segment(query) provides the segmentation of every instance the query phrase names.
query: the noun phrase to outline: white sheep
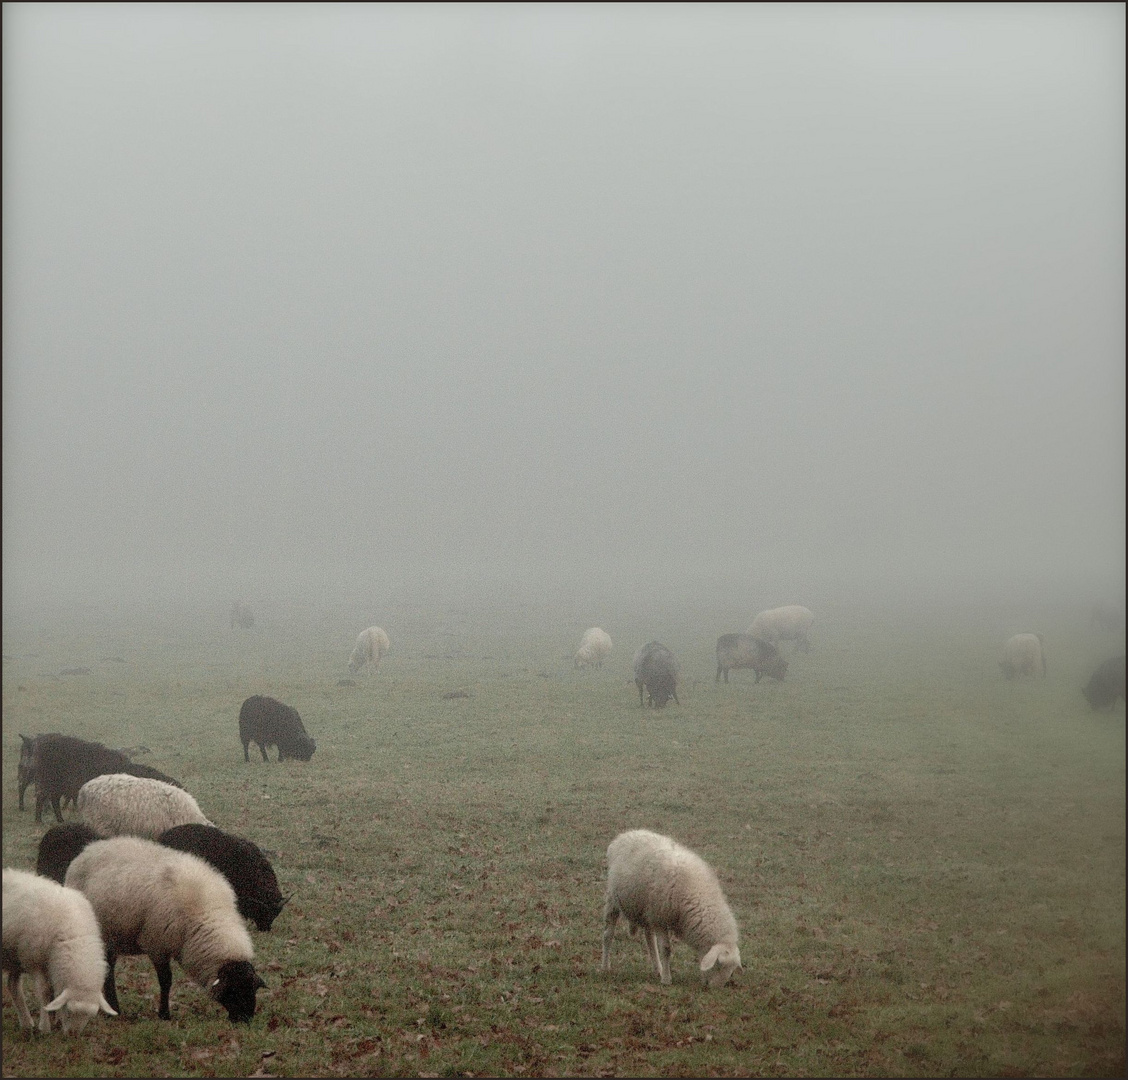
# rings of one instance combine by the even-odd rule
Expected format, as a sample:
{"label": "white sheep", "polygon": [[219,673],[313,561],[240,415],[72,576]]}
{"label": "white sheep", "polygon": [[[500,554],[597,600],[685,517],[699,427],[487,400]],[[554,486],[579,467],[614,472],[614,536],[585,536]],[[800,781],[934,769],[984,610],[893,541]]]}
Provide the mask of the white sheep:
{"label": "white sheep", "polygon": [[372,670],[378,671],[381,658],[390,649],[390,641],[388,635],[382,628],[374,626],[362,631],[358,637],[349,661],[349,669],[352,674],[356,674],[364,667],[367,672],[369,663]]}
{"label": "white sheep", "polygon": [[194,798],[184,790],[163,782],[122,773],[112,773],[89,780],[79,789],[76,806],[81,821],[103,837],[133,835],[155,839],[170,828],[185,824],[214,824],[205,817]]}
{"label": "white sheep", "polygon": [[219,871],[197,856],[136,837],[122,836],[89,844],[72,862],[66,874],[66,885],[81,890],[89,900],[101,926],[108,962],[107,993],[111,1006],[118,1008],[114,969],[118,955],[148,955],[156,970],[160,987],[159,1018],[170,1019],[169,996],[172,980],[171,960],[176,959],[187,974],[227,1009],[231,1022],[249,1022],[255,1011],[257,989],[265,984],[252,967],[253,947],[232,887]]}
{"label": "white sheep", "polygon": [[1041,635],[1030,633],[1015,634],[1003,646],[1003,658],[999,663],[1008,680],[1018,673],[1034,675],[1040,666],[1043,677],[1047,671],[1043,640]]}
{"label": "white sheep", "polygon": [[608,634],[600,628],[592,627],[585,631],[574,659],[574,668],[586,667],[593,664],[598,668],[602,668],[603,660],[610,655],[612,648],[612,642]]}
{"label": "white sheep", "polygon": [[[23,993],[22,978],[25,973],[33,975],[40,1004],[39,1031],[51,1031],[51,1014],[59,1011],[63,1032],[78,1035],[100,1008],[111,1016],[117,1014],[102,994],[107,968],[98,921],[89,900],[80,892],[29,872],[6,868],[2,872],[2,900],[3,967],[21,1028],[31,1028],[34,1024]],[[51,986],[60,992],[49,1002]]]}
{"label": "white sheep", "polygon": [[794,640],[798,649],[807,652],[811,651],[808,634],[814,621],[814,615],[808,608],[798,605],[789,605],[761,611],[754,619],[746,631],[749,635],[773,645],[785,640]]}
{"label": "white sheep", "polygon": [[669,962],[672,936],[678,937],[695,950],[703,979],[711,989],[724,985],[734,971],[743,971],[738,945],[738,927],[713,869],[700,857],[668,836],[641,829],[623,832],[612,841],[607,850],[608,874],[604,913],[602,970],[610,971],[610,952],[619,915],[627,918],[632,935],[641,928],[645,950],[663,985],[671,982]]}

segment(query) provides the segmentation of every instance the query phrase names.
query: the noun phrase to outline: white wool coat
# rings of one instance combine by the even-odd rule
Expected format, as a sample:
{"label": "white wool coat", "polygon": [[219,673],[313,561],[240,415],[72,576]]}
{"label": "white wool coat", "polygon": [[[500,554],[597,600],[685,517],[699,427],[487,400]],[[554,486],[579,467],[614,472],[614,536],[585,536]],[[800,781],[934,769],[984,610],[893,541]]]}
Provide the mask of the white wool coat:
{"label": "white wool coat", "polygon": [[132,835],[155,839],[170,828],[185,824],[212,824],[203,814],[196,801],[188,792],[162,781],[119,773],[94,777],[79,789],[76,805],[81,821],[103,837]]}
{"label": "white wool coat", "polygon": [[388,635],[382,628],[374,626],[366,629],[359,634],[349,661],[350,671],[355,674],[368,664],[371,664],[374,670],[378,670],[381,658],[390,650],[390,641]]}
{"label": "white wool coat", "polygon": [[[89,901],[82,893],[32,873],[5,867],[2,877],[3,899],[3,966],[21,1027],[33,1027],[21,985],[24,973],[33,975],[41,1005],[39,1027],[42,1032],[51,1031],[51,1013],[59,1012],[64,1032],[78,1034],[100,1007],[110,1015],[116,1015],[101,995],[107,968],[98,920]],[[47,1002],[52,985],[59,994],[53,1001]]]}
{"label": "white wool coat", "polygon": [[207,990],[216,979],[221,966],[229,960],[253,961],[253,946],[243,918],[239,915],[232,887],[220,873],[199,857],[131,835],[91,843],[74,859],[66,875],[66,885],[84,892],[100,922],[104,939],[119,955],[148,955],[156,965],[174,958],[196,983]]}
{"label": "white wool coat", "polygon": [[721,986],[735,970],[741,969],[738,926],[714,871],[702,858],[670,837],[637,828],[618,835],[607,848],[608,874],[605,902],[604,969],[609,969],[611,944],[616,918],[625,916],[633,931],[640,929],[644,932],[644,945],[663,983],[670,982],[669,963],[670,937],[678,937],[696,952],[700,969],[710,986]]}
{"label": "white wool coat", "polygon": [[574,667],[584,667],[593,665],[601,668],[603,660],[609,656],[612,650],[612,642],[610,637],[602,628],[594,627],[585,631],[574,659]]}

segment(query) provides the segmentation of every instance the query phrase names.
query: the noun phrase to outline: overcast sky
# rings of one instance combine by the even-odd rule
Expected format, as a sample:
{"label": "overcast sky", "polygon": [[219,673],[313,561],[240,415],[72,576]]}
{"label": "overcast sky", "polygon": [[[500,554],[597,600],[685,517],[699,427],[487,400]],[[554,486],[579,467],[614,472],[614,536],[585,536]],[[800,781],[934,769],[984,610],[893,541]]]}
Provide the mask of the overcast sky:
{"label": "overcast sky", "polygon": [[405,576],[514,575],[606,583],[650,565],[656,576],[763,582],[766,602],[802,601],[804,582],[969,588],[988,580],[1123,583],[1125,531],[1125,10],[1123,4],[628,6],[35,5],[3,4],[3,556],[5,609],[45,596],[274,595],[382,587]]}

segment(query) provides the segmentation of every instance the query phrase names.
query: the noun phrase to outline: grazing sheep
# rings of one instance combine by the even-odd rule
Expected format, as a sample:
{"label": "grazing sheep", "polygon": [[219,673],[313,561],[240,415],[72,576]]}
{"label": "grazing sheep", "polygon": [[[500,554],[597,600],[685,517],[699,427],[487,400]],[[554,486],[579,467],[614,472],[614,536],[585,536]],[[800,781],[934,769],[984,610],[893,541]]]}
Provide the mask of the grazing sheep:
{"label": "grazing sheep", "polygon": [[[18,791],[18,806],[20,811],[25,810],[25,794],[27,787],[36,782],[38,773],[38,761],[37,752],[39,740],[48,737],[42,734],[34,737],[29,737],[21,733],[21,751],[17,769]],[[55,736],[61,733],[48,733]]]}
{"label": "grazing sheep", "polygon": [[363,630],[359,635],[349,660],[349,672],[356,675],[361,669],[378,671],[382,656],[386,654],[390,647],[389,637],[382,628],[374,626]]}
{"label": "grazing sheep", "polygon": [[53,826],[45,833],[40,842],[37,855],[36,874],[62,884],[65,880],[66,872],[74,858],[90,843],[103,837],[88,826],[77,821]]}
{"label": "grazing sheep", "polygon": [[813,613],[807,608],[796,604],[762,611],[754,618],[746,633],[770,644],[777,644],[782,641],[789,640],[795,641],[797,649],[806,652],[810,651],[809,633],[814,621]]}
{"label": "grazing sheep", "polygon": [[[33,974],[40,1003],[39,1031],[51,1031],[51,1014],[59,1011],[62,1028],[68,1034],[79,1034],[100,1008],[111,1016],[117,1014],[102,992],[107,969],[98,921],[89,900],[80,892],[29,872],[5,868],[2,874],[2,964],[21,1028],[31,1028],[33,1023],[22,988],[23,974]],[[59,994],[48,1002],[52,986]]]}
{"label": "grazing sheep", "polygon": [[114,969],[118,955],[148,955],[155,967],[160,987],[159,1018],[171,1019],[169,1004],[173,959],[228,1012],[231,1022],[249,1022],[255,1013],[257,989],[266,985],[253,969],[253,946],[230,885],[218,871],[196,856],[135,837],[121,837],[93,842],[73,861],[66,877],[66,884],[85,893],[101,925],[108,964],[104,996],[116,1010],[118,1006]]}
{"label": "grazing sheep", "polygon": [[252,741],[258,743],[264,763],[268,761],[267,746],[277,746],[279,762],[292,758],[307,761],[311,759],[316,748],[316,742],[308,736],[297,710],[270,697],[255,695],[243,701],[239,716],[239,736],[244,747],[245,761],[249,763],[249,746]]}
{"label": "grazing sheep", "polygon": [[608,634],[600,628],[594,627],[586,630],[574,658],[574,668],[586,667],[592,665],[602,669],[603,660],[610,655],[612,648],[612,643]]}
{"label": "grazing sheep", "polygon": [[747,634],[727,634],[719,637],[716,645],[717,667],[715,682],[720,680],[722,671],[727,684],[730,669],[750,668],[755,671],[755,683],[759,682],[762,675],[766,674],[778,680],[783,680],[789,665],[776,646]]}
{"label": "grazing sheep", "polygon": [[1126,699],[1126,659],[1124,655],[1107,659],[1095,670],[1088,683],[1082,690],[1093,711],[1106,708],[1111,712],[1115,709],[1117,698]]}
{"label": "grazing sheep", "polygon": [[77,808],[81,821],[103,837],[131,835],[153,839],[174,826],[189,823],[212,824],[204,815],[193,797],[181,789],[160,781],[119,773],[96,777],[88,782],[78,791]]}
{"label": "grazing sheep", "polygon": [[231,628],[252,629],[255,624],[255,620],[253,612],[249,605],[244,602],[238,601],[233,604],[231,615]]}
{"label": "grazing sheep", "polygon": [[63,822],[61,804],[64,799],[76,800],[80,788],[91,779],[105,774],[120,773],[157,780],[179,788],[181,784],[150,766],[134,763],[123,753],[98,743],[60,734],[45,734],[29,740],[25,737],[25,748],[30,742],[30,761],[25,768],[25,775],[30,775],[37,787],[35,821],[41,823],[43,807],[50,801],[58,822]]}
{"label": "grazing sheep", "polygon": [[1043,677],[1047,672],[1042,635],[1025,633],[1012,636],[1005,644],[1003,650],[1003,659],[998,662],[1008,681],[1017,674],[1034,675],[1040,665]]}
{"label": "grazing sheep", "polygon": [[669,649],[656,641],[651,641],[637,651],[633,660],[634,679],[640,695],[640,707],[643,707],[643,687],[647,689],[649,705],[655,708],[663,708],[671,697],[680,705],[676,692],[679,670],[677,662]]}
{"label": "grazing sheep", "polygon": [[273,868],[263,852],[253,843],[209,825],[185,824],[170,829],[160,835],[157,841],[167,847],[197,855],[219,871],[231,885],[235,893],[240,914],[254,921],[259,930],[267,932],[289,898],[282,897]]}
{"label": "grazing sheep", "polygon": [[695,950],[701,975],[711,989],[724,985],[734,971],[742,971],[737,925],[714,871],[703,859],[671,838],[646,830],[631,830],[616,836],[607,849],[608,873],[604,913],[602,969],[609,972],[611,949],[617,920],[621,915],[627,919],[632,934],[641,929],[647,955],[664,985],[671,982],[669,963],[672,937],[678,937]]}

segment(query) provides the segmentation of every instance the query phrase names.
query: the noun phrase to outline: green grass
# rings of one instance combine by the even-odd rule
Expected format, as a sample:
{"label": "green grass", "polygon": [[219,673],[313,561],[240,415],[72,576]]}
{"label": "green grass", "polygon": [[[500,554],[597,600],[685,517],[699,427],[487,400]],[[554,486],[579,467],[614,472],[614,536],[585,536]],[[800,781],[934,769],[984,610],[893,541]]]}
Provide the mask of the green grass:
{"label": "green grass", "polygon": [[[4,628],[3,864],[32,868],[41,828],[15,805],[18,734],[54,730],[153,751],[140,759],[180,779],[216,823],[271,850],[284,891],[298,891],[270,934],[254,933],[256,964],[268,983],[253,1024],[238,1027],[174,966],[171,1024],[155,1019],[156,977],[145,957],[119,961],[120,1019],[98,1017],[78,1040],[22,1034],[4,1002],[4,1075],[1124,1075],[1125,1001],[1124,713],[1092,714],[1078,690],[1096,663],[1125,643],[1087,630],[1084,611],[1043,618],[1050,677],[1006,683],[994,662],[997,644],[1024,625],[872,615],[821,619],[810,655],[794,655],[784,684],[736,672],[730,685],[713,685],[715,638],[746,625],[723,612],[693,611],[679,631],[632,616],[600,615],[616,646],[603,671],[572,672],[570,655],[586,625],[531,608],[403,610],[380,617],[394,646],[378,675],[338,686],[362,618],[308,609],[262,619],[254,632],[230,631],[225,616],[133,630],[12,623]],[[638,941],[619,931],[610,976],[599,971],[604,850],[612,836],[630,826],[669,832],[715,865],[741,927],[744,973],[718,992],[702,988],[685,945],[674,946],[672,987],[660,987]],[[236,732],[239,704],[251,693],[268,693],[297,706],[319,747],[311,763],[244,763]],[[656,636],[676,651],[685,672],[680,706],[641,711],[629,669],[634,648]],[[92,669],[86,677],[56,674],[78,664]]]}

